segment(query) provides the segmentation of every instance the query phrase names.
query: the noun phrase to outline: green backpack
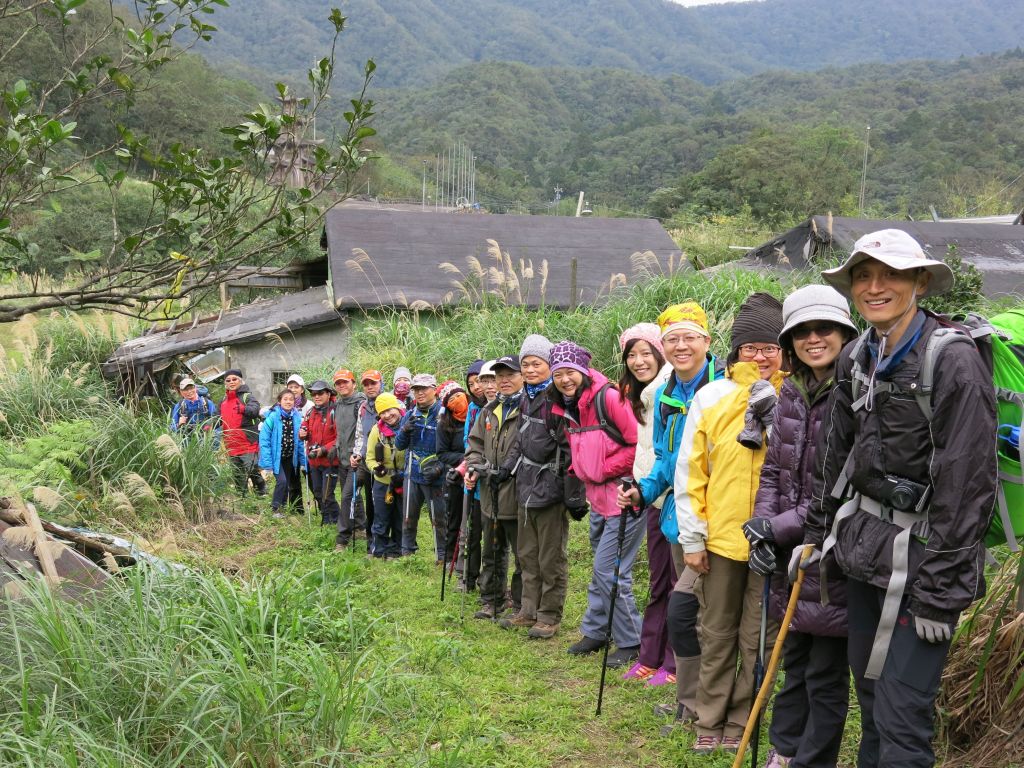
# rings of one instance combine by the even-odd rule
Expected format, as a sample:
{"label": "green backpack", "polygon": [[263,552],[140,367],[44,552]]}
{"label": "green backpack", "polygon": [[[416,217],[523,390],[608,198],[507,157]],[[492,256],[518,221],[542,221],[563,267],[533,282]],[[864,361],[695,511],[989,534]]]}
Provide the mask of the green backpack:
{"label": "green backpack", "polygon": [[[976,312],[951,318],[939,317],[944,325],[932,333],[927,342],[921,366],[920,385],[915,393],[919,407],[929,422],[932,417],[931,399],[935,367],[943,349],[950,343],[971,342],[978,350],[986,367],[992,374],[997,403],[998,435],[998,471],[997,506],[984,543],[989,547],[1005,543],[1014,553],[1020,550],[1017,539],[1024,538],[1024,472],[1020,451],[1020,439],[1024,429],[1024,308],[1007,311],[987,319]],[[853,388],[855,401],[858,396],[860,378],[855,364]],[[864,335],[856,344],[864,344]]]}

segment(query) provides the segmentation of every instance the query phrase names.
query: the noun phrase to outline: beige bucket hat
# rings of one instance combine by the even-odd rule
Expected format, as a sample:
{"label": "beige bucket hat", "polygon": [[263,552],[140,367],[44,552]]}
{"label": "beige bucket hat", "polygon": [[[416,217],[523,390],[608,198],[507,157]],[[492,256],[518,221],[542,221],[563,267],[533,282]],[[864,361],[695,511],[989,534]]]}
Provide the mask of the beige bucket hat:
{"label": "beige bucket hat", "polygon": [[950,267],[941,261],[928,258],[921,246],[911,235],[899,229],[886,229],[866,234],[856,241],[850,255],[839,267],[821,272],[823,279],[845,296],[851,299],[851,272],[854,266],[868,259],[875,259],[897,270],[924,269],[932,275],[925,292],[920,298],[941,294],[951,289],[955,279]]}

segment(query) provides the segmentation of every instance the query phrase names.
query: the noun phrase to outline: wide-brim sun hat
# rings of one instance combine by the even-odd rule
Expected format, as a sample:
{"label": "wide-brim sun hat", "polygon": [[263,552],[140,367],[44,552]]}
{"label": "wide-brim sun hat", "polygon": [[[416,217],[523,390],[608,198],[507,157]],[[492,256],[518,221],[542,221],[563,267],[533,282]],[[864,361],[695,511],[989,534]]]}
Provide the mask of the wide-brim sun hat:
{"label": "wide-brim sun hat", "polygon": [[857,334],[858,330],[852,320],[848,302],[836,289],[825,285],[808,285],[800,288],[789,295],[783,303],[783,328],[778,337],[781,344],[790,332],[799,325],[809,322],[830,322],[849,329]]}
{"label": "wide-brim sun hat", "polygon": [[886,229],[866,234],[856,241],[850,255],[839,267],[822,271],[822,278],[848,298],[852,298],[852,269],[858,264],[868,259],[875,259],[896,270],[925,269],[931,277],[921,298],[942,294],[950,290],[954,282],[953,270],[942,261],[928,258],[920,244],[909,233],[896,229]]}

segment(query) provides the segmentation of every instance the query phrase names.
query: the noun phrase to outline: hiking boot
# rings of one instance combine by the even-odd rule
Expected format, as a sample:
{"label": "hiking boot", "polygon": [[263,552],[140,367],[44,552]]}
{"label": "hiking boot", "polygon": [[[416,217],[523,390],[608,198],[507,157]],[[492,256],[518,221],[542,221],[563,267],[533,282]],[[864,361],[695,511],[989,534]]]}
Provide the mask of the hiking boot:
{"label": "hiking boot", "polygon": [[631,666],[629,670],[622,676],[622,680],[627,680],[636,679],[640,681],[645,681],[650,679],[656,674],[657,670],[653,669],[638,662]]}
{"label": "hiking boot", "polygon": [[639,656],[639,646],[632,646],[630,647],[618,648],[608,656],[606,663],[607,668],[619,668],[627,665]]}
{"label": "hiking boot", "polygon": [[680,704],[673,705],[665,704],[661,705],[656,705],[654,709],[655,714],[666,715],[675,713],[674,719],[669,723],[660,728],[659,732],[662,737],[667,737],[679,730],[685,730],[697,720],[696,713],[684,705]]}
{"label": "hiking boot", "polygon": [[555,636],[558,631],[560,625],[557,623],[553,624],[549,624],[541,622],[537,622],[529,629],[527,633],[529,637],[537,639],[549,639]]}
{"label": "hiking boot", "polygon": [[693,743],[691,747],[691,751],[696,754],[708,755],[718,749],[722,741],[721,737],[714,735],[698,735]]}
{"label": "hiking boot", "polygon": [[606,644],[604,640],[594,639],[583,635],[582,639],[569,646],[567,652],[572,655],[584,655],[594,653],[602,649]]}
{"label": "hiking boot", "polygon": [[795,758],[789,757],[785,757],[781,755],[773,748],[771,748],[768,753],[765,768],[788,768],[791,762]]}
{"label": "hiking boot", "polygon": [[521,611],[511,616],[505,617],[499,620],[499,625],[505,629],[522,628],[528,628],[533,626],[536,622],[536,617],[526,617]]}
{"label": "hiking boot", "polygon": [[495,618],[495,611],[493,606],[489,604],[484,604],[481,609],[480,609],[474,613],[474,618],[491,620]]}
{"label": "hiking boot", "polygon": [[733,753],[737,753],[739,749],[741,741],[741,736],[723,736],[720,745],[723,751]]}
{"label": "hiking boot", "polygon": [[340,542],[335,544],[334,551],[337,552],[343,552],[347,550],[350,546],[350,542]]}

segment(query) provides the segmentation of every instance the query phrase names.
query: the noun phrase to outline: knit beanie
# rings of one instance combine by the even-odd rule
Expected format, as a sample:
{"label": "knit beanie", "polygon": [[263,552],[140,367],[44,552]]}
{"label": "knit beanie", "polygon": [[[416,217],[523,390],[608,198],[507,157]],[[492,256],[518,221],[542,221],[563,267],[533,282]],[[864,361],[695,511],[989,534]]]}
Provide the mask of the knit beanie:
{"label": "knit beanie", "polygon": [[767,293],[759,292],[751,295],[746,299],[735,316],[731,332],[731,350],[735,351],[744,344],[759,342],[776,343],[783,327],[782,304],[774,297]]}
{"label": "knit beanie", "polygon": [[662,312],[657,319],[662,338],[671,332],[679,330],[686,330],[695,332],[704,336],[710,338],[706,313],[702,307],[695,302],[690,301],[679,304],[671,305]]}
{"label": "knit beanie", "polygon": [[398,380],[403,378],[412,381],[412,375],[409,369],[405,367],[398,367],[395,372],[393,379],[393,386]]}
{"label": "knit beanie", "polygon": [[620,350],[625,353],[627,344],[634,340],[644,340],[664,358],[664,352],[661,340],[661,331],[658,325],[653,323],[639,323],[623,331],[619,338]]}
{"label": "knit beanie", "polygon": [[244,378],[241,370],[236,368],[231,368],[233,369],[229,369],[223,374],[225,378],[233,375],[239,378]]}
{"label": "knit beanie", "polygon": [[455,380],[447,380],[440,385],[437,389],[437,397],[441,402],[443,406],[446,405],[446,399],[457,391],[463,391],[460,385]]}
{"label": "knit beanie", "polygon": [[553,345],[550,354],[550,365],[552,372],[566,368],[575,370],[585,375],[589,375],[589,367],[592,356],[588,350],[570,341],[561,341]]}
{"label": "knit beanie", "polygon": [[402,410],[402,405],[395,395],[388,393],[382,393],[375,398],[374,406],[377,414],[380,415],[387,410],[392,408]]}
{"label": "knit beanie", "polygon": [[529,334],[523,342],[519,355],[520,360],[527,356],[535,356],[550,364],[550,356],[553,345],[551,341],[544,336],[539,334]]}
{"label": "knit beanie", "polygon": [[474,375],[479,376],[480,373],[485,361],[481,359],[477,359],[470,364],[466,372],[466,376],[467,382],[469,377]]}

